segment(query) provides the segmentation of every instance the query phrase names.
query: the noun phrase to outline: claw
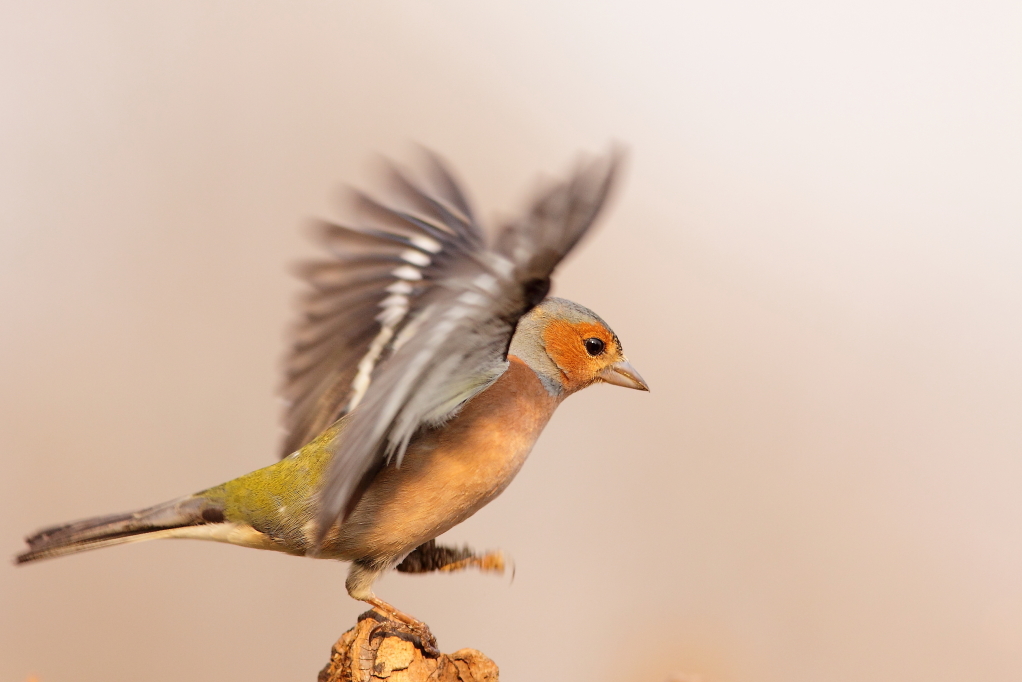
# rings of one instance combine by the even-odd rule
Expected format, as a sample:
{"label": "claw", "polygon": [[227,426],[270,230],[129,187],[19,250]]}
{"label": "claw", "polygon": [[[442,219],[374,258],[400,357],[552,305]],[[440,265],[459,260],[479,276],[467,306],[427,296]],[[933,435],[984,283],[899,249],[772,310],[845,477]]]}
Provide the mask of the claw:
{"label": "claw", "polygon": [[382,623],[378,626],[381,630],[385,628],[389,631],[405,631],[413,638],[413,642],[422,650],[424,654],[432,658],[438,658],[441,654],[435,637],[431,632],[427,624],[397,609],[388,603],[374,597],[363,600],[372,606],[374,611],[385,618],[388,622]]}

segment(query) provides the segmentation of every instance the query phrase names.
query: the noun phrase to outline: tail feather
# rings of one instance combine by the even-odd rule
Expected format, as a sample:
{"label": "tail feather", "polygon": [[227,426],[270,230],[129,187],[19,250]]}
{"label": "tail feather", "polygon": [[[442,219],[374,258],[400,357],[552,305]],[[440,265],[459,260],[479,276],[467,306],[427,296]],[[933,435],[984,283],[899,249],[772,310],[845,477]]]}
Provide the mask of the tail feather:
{"label": "tail feather", "polygon": [[211,501],[201,497],[187,496],[163,504],[130,513],[103,516],[60,525],[44,529],[27,538],[28,550],[15,558],[18,564],[75,553],[91,549],[166,536],[174,529],[224,521],[223,510]]}

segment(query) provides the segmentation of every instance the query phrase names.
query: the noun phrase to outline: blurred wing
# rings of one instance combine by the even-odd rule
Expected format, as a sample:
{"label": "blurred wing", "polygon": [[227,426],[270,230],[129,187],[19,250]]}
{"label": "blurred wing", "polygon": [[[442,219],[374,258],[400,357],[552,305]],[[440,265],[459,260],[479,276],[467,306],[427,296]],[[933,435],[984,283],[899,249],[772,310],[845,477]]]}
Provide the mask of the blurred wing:
{"label": "blurred wing", "polygon": [[[526,215],[502,230],[491,250],[478,239],[459,238],[450,248],[438,251],[392,338],[386,356],[376,363],[370,382],[339,441],[321,492],[319,523],[320,540],[334,523],[354,507],[363,479],[385,463],[399,465],[410,439],[423,426],[441,423],[452,416],[462,404],[494,382],[507,368],[507,351],[518,320],[548,294],[552,270],[589,229],[610,191],[619,155],[615,154],[580,166],[569,180],[544,190]],[[467,216],[467,205],[450,204]],[[434,206],[441,202],[425,197]]]}
{"label": "blurred wing", "polygon": [[395,337],[407,324],[422,296],[444,278],[451,261],[482,249],[484,237],[462,192],[437,158],[428,156],[430,178],[436,189],[433,194],[419,189],[394,167],[388,168],[396,199],[408,206],[405,210],[385,206],[358,192],[353,196],[357,215],[363,226],[353,227],[321,222],[316,227],[317,236],[333,258],[301,265],[299,274],[311,287],[301,300],[301,319],[295,330],[293,348],[286,362],[283,396],[287,404],[282,458],[305,445],[361,401],[370,383],[376,366],[393,352]]}

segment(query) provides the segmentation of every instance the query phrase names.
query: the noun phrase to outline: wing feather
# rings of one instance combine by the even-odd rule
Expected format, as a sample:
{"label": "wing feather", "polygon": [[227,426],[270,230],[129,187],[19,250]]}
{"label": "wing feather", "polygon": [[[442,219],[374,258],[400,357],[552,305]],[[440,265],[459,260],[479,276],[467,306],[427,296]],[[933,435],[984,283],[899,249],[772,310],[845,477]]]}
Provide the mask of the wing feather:
{"label": "wing feather", "polygon": [[445,264],[480,249],[483,231],[474,222],[468,202],[448,172],[434,160],[432,177],[439,185],[435,197],[408,179],[406,175],[392,166],[388,172],[399,206],[385,205],[362,193],[352,192],[353,207],[361,225],[342,225],[322,221],[315,225],[315,236],[333,258],[302,264],[296,272],[311,288],[299,301],[302,316],[293,333],[293,347],[285,365],[285,380],[282,393],[287,405],[284,419],[286,432],[281,457],[303,446],[355,406],[366,392],[377,363],[393,353],[395,338],[416,310],[417,302],[444,274]]}

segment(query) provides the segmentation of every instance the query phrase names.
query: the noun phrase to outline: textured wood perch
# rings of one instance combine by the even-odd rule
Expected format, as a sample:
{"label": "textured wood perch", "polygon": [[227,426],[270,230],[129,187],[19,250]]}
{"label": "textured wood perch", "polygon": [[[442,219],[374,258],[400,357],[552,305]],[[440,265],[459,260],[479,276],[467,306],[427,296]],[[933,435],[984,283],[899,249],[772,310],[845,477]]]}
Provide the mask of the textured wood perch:
{"label": "textured wood perch", "polygon": [[371,609],[360,616],[356,626],[342,635],[332,648],[330,661],[319,674],[318,682],[427,682],[498,682],[498,669],[495,663],[477,650],[463,649],[451,654],[435,654],[428,645],[424,647],[416,633],[400,624],[387,620]]}

